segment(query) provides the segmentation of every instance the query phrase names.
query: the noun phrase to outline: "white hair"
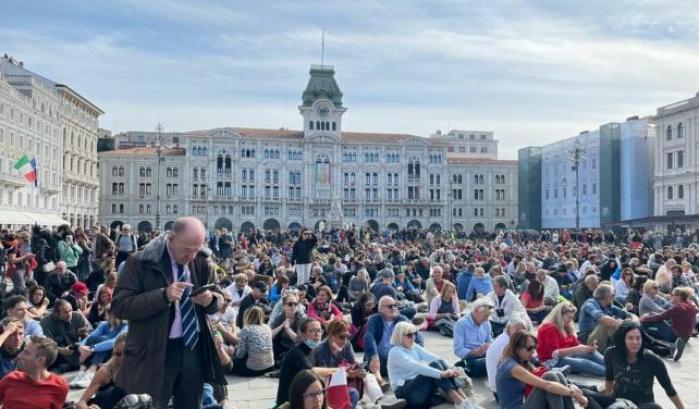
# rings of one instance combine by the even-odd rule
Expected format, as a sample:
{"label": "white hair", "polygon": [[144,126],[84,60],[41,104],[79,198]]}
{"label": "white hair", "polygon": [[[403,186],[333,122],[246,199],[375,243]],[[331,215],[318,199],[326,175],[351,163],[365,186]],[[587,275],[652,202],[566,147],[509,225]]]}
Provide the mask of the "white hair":
{"label": "white hair", "polygon": [[402,345],[402,340],[406,333],[418,332],[416,326],[407,321],[403,321],[396,324],[392,333],[390,341],[392,346],[398,346]]}
{"label": "white hair", "polygon": [[493,306],[491,300],[487,297],[477,298],[472,304],[471,307],[472,312],[474,312],[474,313],[483,308],[488,308]]}

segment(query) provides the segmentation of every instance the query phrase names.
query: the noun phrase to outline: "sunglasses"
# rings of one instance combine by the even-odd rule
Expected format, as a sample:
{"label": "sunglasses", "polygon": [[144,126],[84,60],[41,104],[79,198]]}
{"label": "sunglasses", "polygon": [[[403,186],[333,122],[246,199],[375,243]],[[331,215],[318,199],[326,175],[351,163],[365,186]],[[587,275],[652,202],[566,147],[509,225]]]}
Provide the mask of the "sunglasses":
{"label": "sunglasses", "polygon": [[538,347],[535,345],[531,346],[530,344],[530,346],[526,346],[525,349],[529,352],[535,351],[534,350]]}
{"label": "sunglasses", "polygon": [[405,333],[404,336],[411,338],[415,337],[416,336],[416,332],[411,332],[409,333]]}
{"label": "sunglasses", "polygon": [[284,305],[291,307],[296,307],[298,304],[294,302],[289,302]]}
{"label": "sunglasses", "polygon": [[390,309],[398,309],[398,305],[396,304],[388,304],[390,305],[386,305],[383,307]]}

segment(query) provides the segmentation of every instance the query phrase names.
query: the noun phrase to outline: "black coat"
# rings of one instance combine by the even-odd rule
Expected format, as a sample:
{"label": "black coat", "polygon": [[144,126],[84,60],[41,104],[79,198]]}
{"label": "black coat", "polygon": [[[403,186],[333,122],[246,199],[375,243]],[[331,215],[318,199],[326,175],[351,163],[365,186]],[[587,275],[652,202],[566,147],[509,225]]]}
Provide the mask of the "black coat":
{"label": "black coat", "polygon": [[[172,283],[172,269],[166,249],[166,233],[151,242],[141,251],[128,258],[124,270],[119,276],[111,305],[111,311],[116,317],[128,320],[129,326],[127,341],[121,368],[116,379],[117,385],[127,393],[150,394],[157,403],[164,400],[160,395],[162,391],[167,343],[175,306],[167,300],[164,289]],[[197,346],[204,370],[204,382],[226,385],[222,367],[217,355],[213,337],[205,315],[218,312],[218,297],[214,297],[213,302],[206,308],[195,305],[200,331]],[[194,289],[206,284],[215,284],[215,275],[209,265],[205,255],[201,253],[188,265]]]}

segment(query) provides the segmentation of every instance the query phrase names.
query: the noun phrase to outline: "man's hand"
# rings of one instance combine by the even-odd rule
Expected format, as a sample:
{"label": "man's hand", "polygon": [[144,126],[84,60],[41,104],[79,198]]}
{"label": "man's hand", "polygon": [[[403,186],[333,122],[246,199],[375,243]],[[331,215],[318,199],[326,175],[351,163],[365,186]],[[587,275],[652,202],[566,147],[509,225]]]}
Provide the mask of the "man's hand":
{"label": "man's hand", "polygon": [[2,332],[6,332],[10,335],[15,333],[18,329],[18,323],[17,321],[13,321],[4,326],[4,331]]}
{"label": "man's hand", "polygon": [[369,363],[369,369],[371,373],[378,373],[380,370],[380,360],[378,356],[376,356],[371,359]]}
{"label": "man's hand", "polygon": [[82,363],[87,359],[93,354],[93,352],[92,348],[85,346],[80,346],[78,347],[79,355],[80,353],[79,362]]}
{"label": "man's hand", "polygon": [[168,286],[166,290],[166,295],[169,301],[172,302],[179,301],[181,298],[186,288],[192,286],[192,284],[183,282],[175,282]]}
{"label": "man's hand", "polygon": [[209,307],[209,305],[211,305],[213,299],[213,295],[211,291],[207,290],[197,295],[192,297],[192,299],[194,303],[203,307]]}
{"label": "man's hand", "polygon": [[582,344],[575,347],[576,348],[575,352],[581,354],[590,353],[596,350],[596,349],[591,346]]}
{"label": "man's hand", "polygon": [[58,347],[58,353],[63,356],[68,356],[72,355],[72,352],[69,347]]}

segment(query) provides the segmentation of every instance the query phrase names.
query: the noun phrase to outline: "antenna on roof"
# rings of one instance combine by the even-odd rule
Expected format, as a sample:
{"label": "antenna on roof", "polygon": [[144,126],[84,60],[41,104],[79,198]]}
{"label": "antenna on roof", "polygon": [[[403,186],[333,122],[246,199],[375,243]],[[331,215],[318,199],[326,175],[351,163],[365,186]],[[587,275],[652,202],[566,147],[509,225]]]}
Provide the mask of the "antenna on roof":
{"label": "antenna on roof", "polygon": [[323,27],[322,31],[322,35],[321,50],[321,66],[325,65],[324,64],[324,55],[325,47],[324,36],[325,32]]}

